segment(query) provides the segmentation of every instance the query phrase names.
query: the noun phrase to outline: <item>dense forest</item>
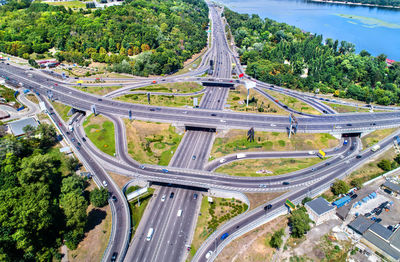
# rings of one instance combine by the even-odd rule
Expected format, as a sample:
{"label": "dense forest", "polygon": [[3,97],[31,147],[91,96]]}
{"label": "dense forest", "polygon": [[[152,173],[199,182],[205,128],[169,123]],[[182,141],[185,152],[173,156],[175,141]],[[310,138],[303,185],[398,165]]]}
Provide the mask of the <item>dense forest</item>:
{"label": "dense forest", "polygon": [[57,51],[54,55],[58,60],[76,63],[80,65],[87,65],[93,62],[104,62],[109,64],[111,69],[121,72],[132,73],[137,75],[164,74],[174,71],[182,67],[184,61],[188,59],[194,54],[199,52],[206,46],[207,36],[205,29],[208,23],[208,8],[204,1],[190,0],[127,0],[122,6],[113,6],[102,9],[81,9],[73,11],[62,6],[54,6],[42,3],[24,0],[20,1],[13,0],[0,8],[0,51],[27,59],[32,58],[31,53],[42,54],[47,53],[51,49]]}
{"label": "dense forest", "polygon": [[368,4],[384,6],[389,6],[400,7],[400,0],[321,0],[324,1],[337,1],[349,3],[353,3]]}
{"label": "dense forest", "polygon": [[386,56],[382,54],[376,57],[371,56],[367,51],[363,50],[359,54],[355,54],[355,48],[354,44],[344,41],[333,40],[328,38],[324,41],[322,35],[313,35],[293,26],[267,19],[263,20],[257,15],[238,14],[226,8],[224,14],[231,28],[236,44],[239,48],[239,53],[242,64],[247,64],[246,73],[263,81],[295,89],[314,92],[331,93],[337,96],[351,98],[369,103],[373,102],[384,105],[400,104],[400,63],[396,62],[388,67],[386,63]]}
{"label": "dense forest", "polygon": [[26,133],[26,139],[18,139],[9,135],[0,138],[0,261],[50,261],[61,258],[58,249],[65,239],[65,244],[71,249],[75,249],[83,237],[87,218],[88,196],[85,196],[85,181],[74,173],[78,163],[75,158],[66,158],[53,147],[57,142],[57,135],[54,128],[46,124],[42,124],[36,129],[29,126],[25,129]]}

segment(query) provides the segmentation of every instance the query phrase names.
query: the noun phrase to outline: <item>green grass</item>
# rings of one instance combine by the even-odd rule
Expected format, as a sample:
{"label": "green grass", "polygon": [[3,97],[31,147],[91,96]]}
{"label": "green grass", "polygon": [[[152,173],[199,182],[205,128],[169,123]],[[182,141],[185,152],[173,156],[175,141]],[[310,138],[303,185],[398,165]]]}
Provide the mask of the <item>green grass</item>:
{"label": "green grass", "polygon": [[337,104],[322,102],[325,104],[329,106],[333,109],[337,111],[338,113],[342,113],[359,112],[369,112],[369,109],[363,108],[354,107],[346,105]]}
{"label": "green grass", "polygon": [[190,93],[200,91],[204,88],[201,84],[194,82],[178,82],[176,83],[171,83],[155,84],[151,86],[132,89],[130,90],[133,91],[138,91],[155,92],[176,93]]}
{"label": "green grass", "polygon": [[154,189],[150,188],[149,188],[147,193],[141,196],[140,197],[139,202],[140,200],[140,206],[138,206],[138,202],[137,198],[129,202],[130,209],[131,215],[131,222],[132,230],[131,239],[132,239],[140,222],[146,208],[154,192]]}
{"label": "green grass", "polygon": [[263,90],[266,92],[273,96],[273,97],[286,105],[291,108],[298,111],[305,113],[317,115],[320,115],[321,113],[308,104],[293,97],[277,92],[269,90]]}
{"label": "green grass", "polygon": [[4,98],[5,99],[7,103],[14,102],[15,102],[15,108],[19,108],[21,105],[16,99],[14,96],[15,90],[8,88],[3,85],[0,85],[0,97]]}
{"label": "green grass", "polygon": [[[151,105],[158,106],[180,107],[185,106],[193,106],[193,98],[196,97],[198,98],[198,102],[199,104],[203,95],[202,93],[201,95],[189,96],[183,96],[161,95],[151,95]],[[142,104],[148,104],[147,95],[148,94],[129,94],[115,99],[126,102]]]}
{"label": "green grass", "polygon": [[362,138],[362,143],[364,148],[370,147],[374,145],[383,139],[388,136],[396,130],[396,128],[392,128],[390,129],[381,129],[374,131],[363,137]]}
{"label": "green grass", "polygon": [[85,2],[77,1],[63,1],[61,2],[46,2],[47,4],[52,5],[61,5],[66,7],[66,8],[70,7],[71,8],[86,8],[86,4]]}
{"label": "green grass", "polygon": [[[223,173],[235,176],[257,177],[264,176],[269,176],[285,174],[306,168],[316,164],[322,161],[321,159],[317,158],[303,158],[299,159],[285,158],[280,159],[247,159],[233,162],[222,166],[217,169],[216,172]],[[255,173],[259,170],[267,170],[273,173]]]}
{"label": "green grass", "polygon": [[94,94],[101,95],[105,95],[122,87],[119,86],[103,86],[105,87],[97,86],[75,86],[73,87],[82,91]]}
{"label": "green grass", "polygon": [[58,102],[51,102],[51,103],[53,107],[58,113],[65,122],[71,117],[67,115],[71,108],[71,107]]}
{"label": "green grass", "polygon": [[85,132],[88,138],[102,151],[112,156],[115,154],[114,126],[112,122],[108,120],[104,117],[98,115],[98,116],[91,115],[87,118],[86,118],[83,124]]}

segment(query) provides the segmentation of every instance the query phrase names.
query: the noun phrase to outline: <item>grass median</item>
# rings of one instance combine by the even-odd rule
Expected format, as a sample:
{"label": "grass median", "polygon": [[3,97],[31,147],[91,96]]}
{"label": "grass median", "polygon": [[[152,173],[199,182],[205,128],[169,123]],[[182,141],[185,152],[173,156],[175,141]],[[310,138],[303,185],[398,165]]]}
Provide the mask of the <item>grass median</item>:
{"label": "grass median", "polygon": [[343,113],[360,112],[369,112],[369,109],[365,108],[362,108],[345,105],[339,104],[330,103],[322,102],[327,105],[339,113]]}
{"label": "grass median", "polygon": [[322,114],[321,113],[310,105],[293,97],[277,92],[270,90],[266,90],[264,91],[268,93],[271,95],[276,99],[283,103],[289,107],[297,111],[309,114],[318,115]]}
{"label": "grass median", "polygon": [[171,83],[155,84],[150,86],[130,89],[132,90],[130,91],[138,91],[153,92],[174,93],[191,93],[200,91],[204,88],[201,84],[194,82],[178,82],[176,83]]}
{"label": "grass median", "polygon": [[193,257],[196,252],[203,242],[221,225],[232,218],[246,211],[248,207],[247,205],[238,200],[231,199],[217,198],[212,198],[212,203],[209,202],[207,196],[204,196],[202,200],[200,211],[200,215],[198,217],[194,235],[188,260],[190,261]]}
{"label": "grass median", "polygon": [[175,128],[169,124],[149,122],[139,121],[133,121],[125,120],[128,148],[128,152],[132,158],[141,163],[164,165],[168,165],[180,142],[184,134],[177,134]]}
{"label": "grass median", "polygon": [[288,114],[288,113],[260,94],[252,89],[250,91],[249,102],[249,106],[246,105],[247,99],[247,90],[244,86],[240,85],[234,90],[230,90],[227,100],[227,104],[231,110],[241,112],[248,112],[274,114]]}
{"label": "grass median", "polygon": [[102,96],[107,94],[120,88],[122,87],[120,86],[74,86],[74,88],[78,89],[85,92]]}
{"label": "grass median", "polygon": [[361,141],[362,139],[363,148],[371,147],[383,139],[388,136],[396,130],[398,128],[391,128],[389,129],[382,129],[376,130],[363,137],[362,137]]}
{"label": "grass median", "polygon": [[[198,99],[199,104],[203,95],[203,94],[198,95],[190,96],[184,96],[162,95],[150,95],[150,105],[158,106],[179,107],[192,107],[193,105],[194,98]],[[147,94],[128,94],[114,99],[119,100],[125,102],[140,104],[149,104],[148,101]]]}
{"label": "grass median", "polygon": [[64,121],[66,122],[71,117],[67,115],[68,113],[71,109],[71,107],[58,102],[51,102],[51,103],[53,107]]}
{"label": "grass median", "polygon": [[134,235],[144,213],[146,208],[149,203],[152,196],[153,196],[154,190],[153,188],[149,188],[147,193],[146,193],[139,197],[139,201],[138,202],[138,198],[132,199],[129,203],[131,215],[131,222],[132,230],[131,239],[132,239]]}
{"label": "grass median", "polygon": [[250,143],[247,139],[247,130],[228,130],[230,131],[218,133],[211,151],[212,159],[233,153],[239,153],[247,151],[274,151],[315,150],[334,147],[338,145],[338,140],[329,134],[307,134],[299,133],[293,136],[289,139],[286,133],[274,132],[269,132],[255,131],[255,141]]}
{"label": "grass median", "polygon": [[94,116],[93,114],[87,117],[83,123],[84,129],[87,136],[93,143],[94,145],[102,151],[112,156],[115,154],[115,141],[114,126],[112,122],[105,117],[100,115]]}
{"label": "grass median", "polygon": [[292,172],[306,168],[321,162],[321,158],[314,158],[305,158],[295,159],[291,158],[271,159],[247,159],[233,162],[222,166],[217,169],[216,168],[216,172],[223,173],[235,176],[255,177],[272,176],[284,174]]}

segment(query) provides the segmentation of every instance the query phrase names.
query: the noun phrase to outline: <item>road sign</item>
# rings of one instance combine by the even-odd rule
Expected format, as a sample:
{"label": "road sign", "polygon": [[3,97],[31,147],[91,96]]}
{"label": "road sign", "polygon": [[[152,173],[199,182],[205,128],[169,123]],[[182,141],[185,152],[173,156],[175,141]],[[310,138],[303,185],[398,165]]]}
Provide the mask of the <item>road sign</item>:
{"label": "road sign", "polygon": [[296,208],[296,206],[288,199],[286,199],[285,204],[287,206],[292,210],[295,210]]}
{"label": "road sign", "polygon": [[91,110],[94,115],[96,115],[96,106],[95,105],[91,105]]}
{"label": "road sign", "polygon": [[194,108],[198,107],[198,99],[199,98],[195,97],[193,99],[193,107],[196,107]]}
{"label": "road sign", "polygon": [[129,120],[132,120],[132,111],[130,109],[128,113],[129,115]]}

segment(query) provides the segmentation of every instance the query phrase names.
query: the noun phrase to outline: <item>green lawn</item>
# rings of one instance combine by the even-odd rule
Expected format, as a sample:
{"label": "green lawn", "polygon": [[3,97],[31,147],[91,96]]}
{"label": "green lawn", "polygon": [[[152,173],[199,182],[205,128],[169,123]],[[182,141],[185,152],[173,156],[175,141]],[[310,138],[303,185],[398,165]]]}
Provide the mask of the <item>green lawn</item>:
{"label": "green lawn", "polygon": [[86,4],[85,2],[77,1],[63,1],[61,2],[46,2],[47,4],[52,5],[61,5],[66,7],[66,8],[70,7],[71,8],[86,8]]}
{"label": "green lawn", "polygon": [[270,90],[263,90],[273,96],[276,99],[293,109],[301,112],[311,114],[318,115],[322,114],[317,110],[315,109],[310,105],[293,97],[277,92]]}
{"label": "green lawn", "polygon": [[73,87],[82,91],[94,94],[101,95],[105,95],[122,87],[119,86],[103,86],[105,87],[99,86],[75,86]]}
{"label": "green lawn", "polygon": [[15,108],[19,108],[21,105],[16,99],[14,96],[15,90],[8,88],[3,85],[0,85],[0,97],[5,99],[7,103],[14,102],[15,102]]}
{"label": "green lawn", "polygon": [[393,128],[389,129],[379,129],[370,133],[362,138],[361,141],[362,139],[363,148],[371,147],[383,139],[388,136],[396,130],[396,128]]}
{"label": "green lawn", "polygon": [[138,202],[137,198],[129,202],[131,215],[131,222],[132,230],[131,239],[132,239],[138,226],[146,208],[154,192],[154,189],[150,188],[149,188],[147,193],[141,196],[140,197],[139,202],[140,200],[140,206],[138,206]]}
{"label": "green lawn", "polygon": [[51,103],[53,107],[58,113],[65,122],[71,117],[66,114],[70,111],[71,107],[58,102],[51,102]]}
{"label": "green lawn", "polygon": [[[159,95],[151,95],[151,105],[158,106],[183,107],[181,106],[193,106],[193,98],[196,97],[198,98],[198,102],[199,104],[203,95],[202,93],[201,95],[189,96],[181,96]],[[142,104],[148,104],[147,95],[148,94],[129,94],[115,99],[126,102]]]}
{"label": "green lawn", "polygon": [[[247,159],[233,162],[222,166],[217,169],[216,172],[223,173],[235,176],[258,177],[267,176],[271,176],[284,174],[292,172],[306,168],[316,164],[322,161],[321,159],[317,158],[302,158],[298,159],[286,158],[282,158],[280,159]],[[262,173],[255,173],[262,170],[267,171]]]}
{"label": "green lawn", "polygon": [[338,113],[342,113],[359,112],[369,112],[369,109],[363,108],[354,107],[346,105],[323,102],[325,104],[329,106],[333,109],[337,111]]}
{"label": "green lawn", "polygon": [[95,116],[91,115],[87,118],[86,118],[83,124],[85,132],[88,138],[102,151],[112,156],[115,154],[114,126],[112,122],[108,120],[104,117],[99,115]]}
{"label": "green lawn", "polygon": [[203,89],[203,87],[201,84],[194,82],[179,82],[175,83],[173,83],[155,84],[147,87],[135,88],[130,90],[133,91],[139,91],[154,92],[175,93],[190,93],[199,91]]}

